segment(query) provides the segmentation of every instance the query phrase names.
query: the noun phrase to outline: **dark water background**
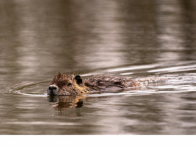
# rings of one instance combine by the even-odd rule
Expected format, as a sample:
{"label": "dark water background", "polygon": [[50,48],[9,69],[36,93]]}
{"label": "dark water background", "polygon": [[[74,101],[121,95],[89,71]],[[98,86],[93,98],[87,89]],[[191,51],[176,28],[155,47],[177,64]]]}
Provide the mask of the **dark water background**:
{"label": "dark water background", "polygon": [[[0,7],[0,101],[0,134],[105,134],[196,134],[196,20],[196,0],[190,0],[70,0],[0,0]],[[139,90],[135,90],[118,93],[93,94],[89,95],[65,97],[62,102],[56,103],[46,96],[46,90],[52,78],[58,71],[70,73],[75,72],[85,76],[101,73],[120,75],[134,78],[139,77],[157,76],[170,78],[169,82],[165,85],[153,86]]]}

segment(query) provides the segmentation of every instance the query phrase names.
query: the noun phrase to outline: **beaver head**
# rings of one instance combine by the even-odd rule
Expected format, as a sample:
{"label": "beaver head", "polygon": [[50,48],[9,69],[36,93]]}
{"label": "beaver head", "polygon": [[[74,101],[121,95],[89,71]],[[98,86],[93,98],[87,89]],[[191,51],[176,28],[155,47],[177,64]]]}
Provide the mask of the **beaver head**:
{"label": "beaver head", "polygon": [[88,91],[88,87],[85,86],[83,82],[83,81],[79,75],[70,75],[59,73],[53,78],[53,79],[49,87],[48,86],[47,94],[50,95],[72,95],[84,93]]}

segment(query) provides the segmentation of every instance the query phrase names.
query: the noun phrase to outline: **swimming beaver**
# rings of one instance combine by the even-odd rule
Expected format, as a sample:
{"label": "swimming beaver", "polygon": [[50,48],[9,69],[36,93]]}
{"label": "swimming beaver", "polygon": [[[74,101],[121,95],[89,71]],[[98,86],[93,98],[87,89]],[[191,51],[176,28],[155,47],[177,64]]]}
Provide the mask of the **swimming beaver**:
{"label": "swimming beaver", "polygon": [[50,95],[78,95],[84,93],[88,93],[107,92],[116,92],[118,91],[127,89],[131,87],[140,87],[149,85],[149,83],[157,83],[161,81],[164,81],[164,79],[156,77],[149,77],[145,78],[131,79],[127,77],[108,75],[95,75],[91,77],[86,79],[82,79],[79,75],[75,75],[71,74],[72,75],[66,74],[58,73],[53,79],[49,87],[48,86],[47,94]]}

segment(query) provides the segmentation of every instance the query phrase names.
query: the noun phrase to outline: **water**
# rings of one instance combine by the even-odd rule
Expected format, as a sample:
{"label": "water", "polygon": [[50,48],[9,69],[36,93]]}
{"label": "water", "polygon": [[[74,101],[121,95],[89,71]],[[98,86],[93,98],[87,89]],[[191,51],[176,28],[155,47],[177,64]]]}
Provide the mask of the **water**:
{"label": "water", "polygon": [[[196,113],[196,60],[195,56],[196,52],[196,23],[195,12],[196,2],[193,0],[147,0],[143,1],[133,0],[125,0],[121,1],[115,0],[94,0],[90,1],[84,0],[79,1],[75,0],[11,0],[7,1],[0,1],[0,91],[1,95],[0,100],[0,134],[69,134],[73,135],[84,134],[185,134],[196,134],[196,121],[195,117]],[[55,102],[59,98],[49,98],[46,94],[46,90],[53,76],[59,71],[69,73],[73,72],[78,73],[85,77],[95,74],[111,74],[132,77],[130,78],[156,76],[169,78],[168,82],[163,85],[151,86],[144,88],[126,91],[119,93],[108,93],[61,97],[59,103]]]}

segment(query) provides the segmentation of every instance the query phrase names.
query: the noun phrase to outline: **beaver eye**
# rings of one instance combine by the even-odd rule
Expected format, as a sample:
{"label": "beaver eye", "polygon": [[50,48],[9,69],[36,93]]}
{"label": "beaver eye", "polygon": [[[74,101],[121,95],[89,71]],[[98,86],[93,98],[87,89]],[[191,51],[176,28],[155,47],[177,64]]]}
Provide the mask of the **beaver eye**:
{"label": "beaver eye", "polygon": [[67,86],[71,86],[73,84],[69,83],[68,82]]}

